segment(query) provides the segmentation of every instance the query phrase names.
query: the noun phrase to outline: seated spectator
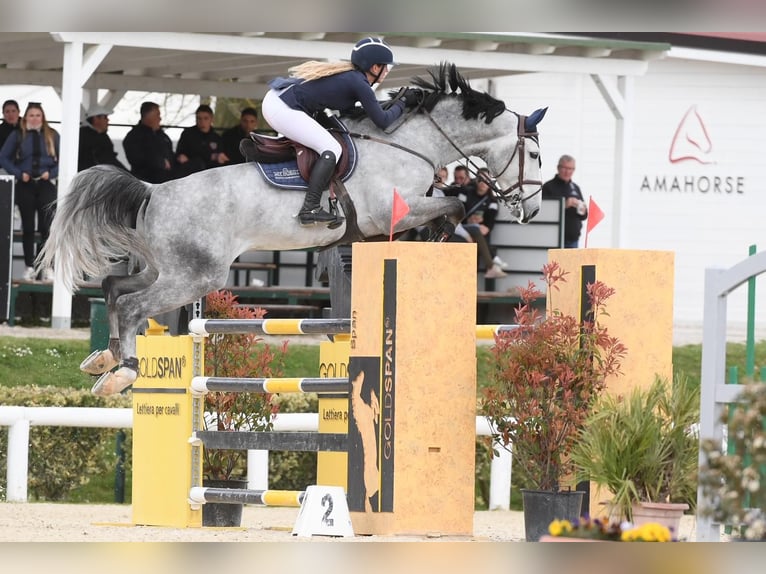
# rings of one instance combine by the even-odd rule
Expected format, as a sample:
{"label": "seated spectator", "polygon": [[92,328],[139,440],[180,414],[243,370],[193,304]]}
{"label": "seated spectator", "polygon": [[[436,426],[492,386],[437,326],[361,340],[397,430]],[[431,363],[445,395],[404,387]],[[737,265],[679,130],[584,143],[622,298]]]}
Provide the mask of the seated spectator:
{"label": "seated spectator", "polygon": [[147,101],[141,104],[140,112],[141,118],[137,125],[130,130],[123,141],[123,145],[127,159],[131,166],[131,173],[144,181],[151,183],[160,183],[173,179],[177,176],[175,157],[171,140],[161,127],[161,117],[159,105],[153,102]]}
{"label": "seated spectator", "polygon": [[[485,267],[485,278],[490,279],[503,277],[507,275],[503,270],[501,264],[493,257],[490,245],[490,236],[499,208],[499,204],[490,187],[491,176],[486,168],[480,168],[477,173],[476,182],[463,186],[455,186],[456,195],[464,204],[466,215],[462,223],[468,233],[477,244],[478,250]],[[455,174],[456,180],[460,177],[457,169]]]}
{"label": "seated spectator", "polygon": [[109,125],[109,116],[113,111],[97,105],[89,108],[86,114],[86,123],[80,127],[79,142],[78,171],[100,164],[106,164],[113,165],[127,171],[127,167],[122,164],[117,157],[112,140],[107,133]]}
{"label": "seated spectator", "polygon": [[[459,165],[454,168],[453,177],[453,181],[450,187],[455,192],[455,188],[466,187],[473,185],[473,181],[471,177],[467,167],[462,165]],[[452,193],[445,191],[446,195],[451,195]]]}
{"label": "seated spectator", "polygon": [[213,110],[209,105],[201,104],[195,112],[195,125],[184,129],[177,144],[176,153],[176,159],[181,174],[185,175],[222,165],[228,162],[228,157],[223,151],[221,136],[213,128]]}
{"label": "seated spectator", "polygon": [[223,151],[228,159],[227,164],[233,164],[244,163],[245,159],[241,154],[239,150],[240,141],[245,138],[248,138],[250,133],[256,130],[258,121],[257,111],[251,107],[246,107],[241,112],[239,124],[228,129],[222,134],[223,146]]}

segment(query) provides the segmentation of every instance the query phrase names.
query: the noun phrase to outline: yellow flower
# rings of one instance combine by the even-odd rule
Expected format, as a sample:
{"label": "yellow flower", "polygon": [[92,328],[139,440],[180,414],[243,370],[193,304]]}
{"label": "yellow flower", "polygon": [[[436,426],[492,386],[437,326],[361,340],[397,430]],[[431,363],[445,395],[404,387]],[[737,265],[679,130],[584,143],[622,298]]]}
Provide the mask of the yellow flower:
{"label": "yellow flower", "polygon": [[621,541],[669,542],[673,539],[672,538],[669,529],[666,527],[657,523],[648,523],[641,526],[623,531],[621,535]]}
{"label": "yellow flower", "polygon": [[572,526],[570,522],[566,520],[554,520],[549,526],[549,533],[553,536],[561,536],[566,534],[572,531]]}

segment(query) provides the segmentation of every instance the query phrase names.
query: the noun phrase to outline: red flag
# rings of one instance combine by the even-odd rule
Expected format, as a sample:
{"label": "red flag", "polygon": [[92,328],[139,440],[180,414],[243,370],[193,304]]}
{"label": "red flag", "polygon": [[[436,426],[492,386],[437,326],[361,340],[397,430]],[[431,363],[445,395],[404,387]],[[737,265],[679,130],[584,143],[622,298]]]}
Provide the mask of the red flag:
{"label": "red flag", "polygon": [[393,189],[393,203],[391,219],[390,234],[389,241],[392,241],[393,237],[393,231],[396,223],[406,216],[410,209],[408,205],[405,201],[399,194],[396,188]]}
{"label": "red flag", "polygon": [[585,247],[587,247],[589,233],[594,228],[604,219],[604,213],[590,196],[588,207],[588,213],[585,242]]}

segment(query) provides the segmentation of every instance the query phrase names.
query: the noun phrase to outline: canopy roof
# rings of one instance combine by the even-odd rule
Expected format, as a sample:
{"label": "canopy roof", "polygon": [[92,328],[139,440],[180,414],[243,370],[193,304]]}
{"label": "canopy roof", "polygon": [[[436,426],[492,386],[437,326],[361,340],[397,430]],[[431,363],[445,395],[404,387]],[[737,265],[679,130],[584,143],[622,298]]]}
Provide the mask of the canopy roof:
{"label": "canopy roof", "polygon": [[[62,86],[64,43],[80,43],[85,47],[83,89],[136,90],[169,93],[185,93],[231,97],[258,97],[265,92],[267,82],[275,76],[284,75],[288,67],[310,59],[347,60],[351,46],[367,33],[337,32],[278,33],[266,32],[239,33],[87,32],[1,32],[0,37],[0,83]],[[671,47],[666,43],[578,37],[566,35],[530,33],[507,34],[459,33],[372,33],[384,37],[392,45],[398,64],[386,80],[386,85],[400,85],[442,60],[457,64],[465,76],[472,79],[531,72],[583,73],[628,76],[645,74],[648,60],[660,57]]]}

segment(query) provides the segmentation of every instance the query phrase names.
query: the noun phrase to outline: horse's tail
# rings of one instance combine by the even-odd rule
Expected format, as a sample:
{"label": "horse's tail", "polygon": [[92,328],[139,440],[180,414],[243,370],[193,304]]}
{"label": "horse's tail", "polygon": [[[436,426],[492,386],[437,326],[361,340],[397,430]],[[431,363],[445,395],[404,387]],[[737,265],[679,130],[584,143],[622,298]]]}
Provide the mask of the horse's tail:
{"label": "horse's tail", "polygon": [[51,268],[55,264],[65,285],[70,289],[84,280],[84,276],[97,277],[106,275],[115,262],[130,255],[138,256],[145,261],[150,261],[151,257],[146,243],[135,229],[136,222],[140,212],[150,197],[150,186],[126,172],[113,166],[99,165],[80,172],[73,178],[68,193],[58,202],[49,237],[37,258],[37,269]]}

